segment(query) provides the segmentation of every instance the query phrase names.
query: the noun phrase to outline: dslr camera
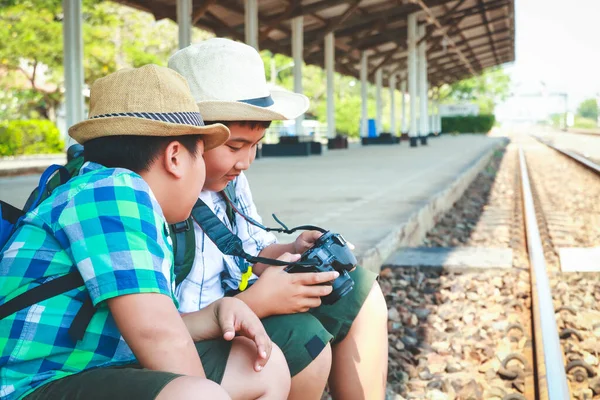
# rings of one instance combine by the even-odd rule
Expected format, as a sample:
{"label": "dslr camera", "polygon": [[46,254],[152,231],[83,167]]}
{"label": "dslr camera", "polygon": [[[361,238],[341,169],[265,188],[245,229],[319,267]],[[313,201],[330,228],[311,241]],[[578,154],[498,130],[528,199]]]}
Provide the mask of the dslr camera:
{"label": "dslr camera", "polygon": [[340,276],[332,282],[333,289],[330,294],[321,298],[323,304],[329,305],[333,304],[352,290],[354,283],[348,272],[352,270],[356,267],[357,261],[354,255],[349,248],[345,239],[339,234],[327,231],[316,241],[314,246],[302,254],[300,261],[306,261],[313,260],[316,265],[308,265],[292,264],[285,268],[285,272],[294,273],[319,272],[335,271],[339,272]]}

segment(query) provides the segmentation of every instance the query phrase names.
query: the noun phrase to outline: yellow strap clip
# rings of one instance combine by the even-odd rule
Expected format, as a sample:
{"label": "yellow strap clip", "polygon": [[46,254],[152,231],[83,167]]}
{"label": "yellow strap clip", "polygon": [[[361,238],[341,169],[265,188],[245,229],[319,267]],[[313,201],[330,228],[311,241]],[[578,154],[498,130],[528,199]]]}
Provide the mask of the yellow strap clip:
{"label": "yellow strap clip", "polygon": [[241,281],[239,286],[239,290],[242,291],[244,291],[248,286],[249,279],[251,278],[253,272],[252,271],[252,266],[248,266],[248,268],[246,272],[242,274]]}

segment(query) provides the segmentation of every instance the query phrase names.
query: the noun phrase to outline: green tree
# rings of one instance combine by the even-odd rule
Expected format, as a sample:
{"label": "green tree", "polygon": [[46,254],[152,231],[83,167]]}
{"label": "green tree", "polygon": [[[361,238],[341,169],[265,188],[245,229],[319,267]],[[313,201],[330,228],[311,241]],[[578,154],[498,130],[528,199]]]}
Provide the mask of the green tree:
{"label": "green tree", "polygon": [[598,119],[598,106],[596,98],[592,98],[583,101],[579,106],[577,110],[577,115],[595,121]]}
{"label": "green tree", "polygon": [[506,99],[510,91],[510,76],[505,72],[501,66],[486,69],[481,74],[447,85],[443,85],[440,89],[440,99],[441,103],[471,102],[479,105],[481,114],[493,114],[497,103]]}
{"label": "green tree", "polygon": [[[62,2],[58,0],[4,0],[0,9],[0,102],[0,119],[43,118],[54,120],[57,106],[64,100],[62,13]],[[171,20],[156,21],[150,14],[111,2],[96,0],[83,0],[84,80],[89,85],[100,77],[123,67],[135,67],[150,63],[165,65],[169,56],[177,49],[177,25]],[[205,32],[194,30],[193,40],[197,41],[212,36]]]}
{"label": "green tree", "polygon": [[[4,114],[17,111],[18,115],[7,115],[12,119],[21,117],[30,118],[39,116],[48,119],[54,119],[56,108],[63,98],[61,87],[63,70],[62,12],[60,2],[46,0],[39,5],[32,1],[15,1],[13,5],[2,9],[0,13],[0,41],[4,44],[0,49],[0,67],[4,72],[1,83],[4,89],[2,99]],[[102,7],[93,7],[92,2],[84,2],[84,39],[86,46],[84,50],[86,81],[91,81],[111,70],[114,64],[110,61],[114,54],[104,44],[108,33],[102,25],[106,20]]]}

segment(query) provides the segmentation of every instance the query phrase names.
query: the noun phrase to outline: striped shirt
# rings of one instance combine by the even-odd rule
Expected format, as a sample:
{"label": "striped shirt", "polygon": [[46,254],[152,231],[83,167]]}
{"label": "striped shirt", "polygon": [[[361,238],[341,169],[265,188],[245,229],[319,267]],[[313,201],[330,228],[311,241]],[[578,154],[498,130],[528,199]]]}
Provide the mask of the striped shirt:
{"label": "striped shirt", "polygon": [[[175,293],[180,304],[179,311],[184,312],[191,312],[205,307],[225,295],[225,291],[238,289],[241,278],[240,266],[247,262],[242,258],[224,255],[204,233],[198,224],[194,224],[196,244],[195,258],[193,266],[190,272],[177,288]],[[232,226],[226,214],[226,203],[220,193],[203,191],[200,197],[226,226],[242,240],[246,254],[257,255],[266,247],[277,242],[274,235],[248,223],[246,219],[236,213],[235,225]],[[253,201],[248,181],[242,172],[233,182],[236,190],[236,207],[244,214],[259,222],[262,220]]]}

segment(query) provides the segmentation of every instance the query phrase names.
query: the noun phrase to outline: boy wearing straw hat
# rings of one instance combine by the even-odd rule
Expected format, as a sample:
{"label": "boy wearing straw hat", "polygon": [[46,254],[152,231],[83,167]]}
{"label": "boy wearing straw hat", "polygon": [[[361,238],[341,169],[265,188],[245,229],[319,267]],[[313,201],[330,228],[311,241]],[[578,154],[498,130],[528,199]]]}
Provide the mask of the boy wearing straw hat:
{"label": "boy wearing straw hat", "polygon": [[[202,153],[224,143],[229,136],[228,128],[219,124],[205,125],[184,79],[173,70],[148,64],[142,68],[121,70],[95,82],[91,90],[89,119],[70,128],[69,135],[85,145],[85,162],[79,174],[60,186],[43,202],[24,217],[0,254],[0,398],[6,400],[21,399],[175,399],[284,398],[289,390],[289,375],[283,355],[271,342],[255,314],[239,299],[224,299],[201,311],[180,315],[173,291],[173,254],[167,224],[187,218],[203,186],[205,175]],[[227,355],[220,363],[212,362],[214,352]]]}
{"label": "boy wearing straw hat", "polygon": [[[379,399],[384,398],[387,374],[387,308],[375,274],[358,266],[351,274],[356,287],[334,305],[321,305],[320,297],[330,293],[331,287],[318,284],[334,279],[331,273],[287,274],[282,268],[257,264],[252,267],[258,278],[251,287],[237,295],[260,317],[271,338],[284,351],[292,377],[291,399],[319,399],[328,379],[330,391],[336,399]],[[220,192],[233,180],[235,187],[236,208],[254,220],[260,221],[244,171],[250,167],[256,155],[256,149],[271,121],[293,119],[305,112],[309,102],[305,96],[280,90],[270,90],[266,85],[263,61],[256,50],[244,44],[216,37],[180,50],[169,59],[169,66],[187,79],[200,111],[207,121],[219,121],[230,128],[231,136],[225,145],[206,152],[204,156],[207,170],[206,180],[200,197],[230,229],[242,239],[246,253],[272,258],[293,253],[294,261],[317,240],[321,233],[313,231],[303,232],[293,243],[277,244],[274,236],[249,223],[237,212],[233,226],[228,222],[225,199]],[[241,279],[239,264],[246,261],[234,257],[223,255],[207,237],[199,226],[195,224],[197,251],[192,271],[176,290],[181,311],[197,310],[224,296],[227,289],[239,290]]]}

